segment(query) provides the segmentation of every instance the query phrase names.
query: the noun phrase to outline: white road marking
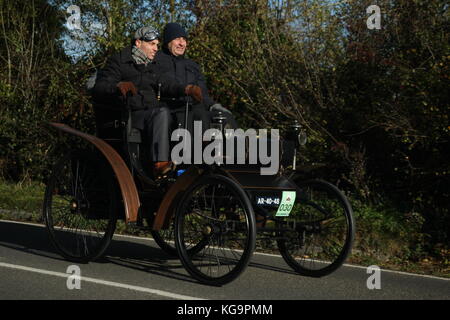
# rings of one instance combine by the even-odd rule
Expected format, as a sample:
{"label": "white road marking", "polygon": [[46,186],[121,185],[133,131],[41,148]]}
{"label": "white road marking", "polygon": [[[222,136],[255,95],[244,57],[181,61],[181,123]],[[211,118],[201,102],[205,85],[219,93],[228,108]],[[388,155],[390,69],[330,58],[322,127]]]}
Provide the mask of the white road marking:
{"label": "white road marking", "polygon": [[[393,270],[383,269],[379,269],[383,272],[398,274],[402,275],[419,277],[426,278],[441,280],[450,281],[450,278],[447,278],[429,275],[417,274],[399,271]],[[117,234],[114,234],[114,237],[120,237],[141,240],[154,241],[154,238],[146,238],[134,236]],[[0,219],[0,222],[12,223],[30,225],[42,227],[46,226],[41,224],[35,223],[29,223],[17,221],[4,220]],[[278,254],[273,254],[258,252],[254,252],[254,255],[270,256],[271,257],[282,258],[282,256]],[[361,266],[349,264],[344,263],[343,266],[353,268],[363,269],[366,270],[368,266]]]}
{"label": "white road marking", "polygon": [[34,226],[45,227],[45,225],[40,223],[35,223],[25,222],[10,220],[6,220],[0,219],[0,222],[10,223],[17,224],[31,225]]}
{"label": "white road marking", "polygon": [[[207,300],[201,298],[178,294],[161,290],[131,285],[115,282],[82,276],[80,280],[97,284],[111,286],[131,290],[158,295],[164,297],[173,299],[186,300]],[[57,272],[40,269],[18,265],[0,262],[0,267],[10,268],[19,270],[38,273],[47,275],[60,277],[64,278],[68,278],[71,274]]]}

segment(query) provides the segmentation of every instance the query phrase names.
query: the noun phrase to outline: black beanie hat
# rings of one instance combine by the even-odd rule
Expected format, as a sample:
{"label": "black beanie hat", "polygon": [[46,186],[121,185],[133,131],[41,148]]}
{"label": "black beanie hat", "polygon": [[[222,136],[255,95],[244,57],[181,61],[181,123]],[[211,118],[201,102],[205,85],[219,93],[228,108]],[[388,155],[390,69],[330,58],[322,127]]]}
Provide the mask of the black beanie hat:
{"label": "black beanie hat", "polygon": [[168,43],[174,39],[181,37],[183,37],[187,39],[187,34],[183,27],[180,24],[176,23],[169,23],[164,27],[163,36],[163,45],[167,45]]}

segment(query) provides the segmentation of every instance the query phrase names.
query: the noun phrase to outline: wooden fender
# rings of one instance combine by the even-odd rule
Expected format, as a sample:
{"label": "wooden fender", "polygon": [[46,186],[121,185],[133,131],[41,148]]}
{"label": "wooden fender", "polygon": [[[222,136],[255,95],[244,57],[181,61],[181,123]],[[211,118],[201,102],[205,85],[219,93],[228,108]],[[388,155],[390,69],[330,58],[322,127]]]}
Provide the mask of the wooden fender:
{"label": "wooden fender", "polygon": [[152,229],[156,231],[169,227],[170,219],[175,212],[176,209],[181,197],[186,189],[195,181],[196,181],[203,172],[204,171],[196,166],[190,166],[176,181],[169,189],[166,193],[157,211],[154,221]]}
{"label": "wooden fender", "polygon": [[126,164],[119,154],[107,143],[103,140],[95,136],[81,132],[61,123],[52,123],[50,125],[64,132],[75,135],[90,142],[102,152],[110,164],[118,180],[124,204],[126,223],[136,223],[138,215],[138,210],[140,206],[140,202],[137,189],[132,176]]}

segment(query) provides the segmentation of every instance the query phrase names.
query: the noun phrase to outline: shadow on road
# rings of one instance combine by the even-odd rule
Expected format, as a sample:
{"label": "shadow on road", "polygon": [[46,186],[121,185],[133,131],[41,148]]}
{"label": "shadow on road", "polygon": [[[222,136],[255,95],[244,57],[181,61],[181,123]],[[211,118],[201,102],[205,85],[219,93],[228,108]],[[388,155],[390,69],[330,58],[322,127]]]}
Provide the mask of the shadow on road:
{"label": "shadow on road", "polygon": [[[104,256],[93,263],[110,263],[134,270],[198,284],[199,283],[189,276],[178,259],[170,256],[160,249],[152,246],[145,240],[137,240],[130,238],[125,238],[119,239],[115,236],[112,241]],[[5,222],[0,220],[0,246],[38,256],[60,261],[65,261],[54,247],[51,242],[45,226]],[[265,257],[259,255],[250,262],[250,267],[263,269],[278,272],[296,274],[292,270],[269,265],[264,262]]]}
{"label": "shadow on road", "polygon": [[[198,283],[186,273],[179,259],[172,257],[159,248],[152,247],[150,244],[135,242],[136,240],[131,239],[119,240],[115,237],[112,241],[103,258],[100,259],[96,262],[105,263],[110,263],[135,270],[175,279],[194,283]],[[138,241],[146,241],[144,240],[137,240]]]}
{"label": "shadow on road", "polygon": [[58,253],[55,248],[51,245],[49,237],[47,234],[45,227],[41,226],[6,222],[0,221],[0,246],[40,256],[62,261],[64,260]]}
{"label": "shadow on road", "polygon": [[[196,282],[186,274],[175,272],[176,269],[184,273],[184,269],[179,260],[171,257],[158,248],[154,248],[148,244],[136,242],[134,239],[120,240],[114,238],[111,243],[104,256],[92,263],[111,263],[135,270],[191,282]],[[4,222],[0,220],[0,246],[38,256],[60,261],[66,261],[53,246],[51,242],[45,226]]]}

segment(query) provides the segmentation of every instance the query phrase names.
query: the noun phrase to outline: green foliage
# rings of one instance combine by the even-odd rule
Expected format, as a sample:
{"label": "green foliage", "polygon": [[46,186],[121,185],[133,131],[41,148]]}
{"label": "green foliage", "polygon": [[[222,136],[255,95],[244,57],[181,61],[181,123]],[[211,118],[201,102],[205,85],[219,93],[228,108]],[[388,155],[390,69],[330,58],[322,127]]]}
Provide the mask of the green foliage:
{"label": "green foliage", "polygon": [[424,247],[428,239],[422,230],[424,219],[422,215],[416,212],[408,213],[400,213],[392,208],[396,207],[388,204],[374,206],[358,200],[352,199],[352,205],[355,215],[357,230],[355,249],[357,256],[366,257],[370,256],[377,259],[386,261],[398,259],[417,261],[427,256]]}
{"label": "green foliage", "polygon": [[[213,97],[234,112],[242,127],[285,129],[295,118],[308,130],[309,142],[300,152],[301,167],[318,167],[312,174],[335,183],[352,197],[357,212],[362,246],[392,247],[392,255],[418,259],[426,253],[439,255],[450,244],[450,182],[448,101],[450,46],[449,36],[448,5],[442,0],[393,0],[332,2],[316,0],[270,1],[242,0],[214,1],[161,1],[22,0],[18,1],[0,1],[0,90],[0,176],[16,181],[42,180],[49,161],[50,149],[61,137],[45,125],[50,120],[64,121],[85,132],[94,132],[92,113],[84,84],[92,69],[101,67],[110,54],[127,44],[134,29],[143,25],[162,26],[172,18],[188,27],[190,32],[188,55],[202,66]],[[80,6],[82,32],[64,30],[67,7],[72,4]],[[381,30],[368,30],[366,7],[376,3],[382,10]],[[74,48],[68,57],[61,44],[68,39]]]}
{"label": "green foliage", "polygon": [[71,68],[58,41],[62,28],[57,10],[45,1],[0,1],[0,19],[1,41],[0,54],[2,59],[5,63],[0,66],[0,89],[2,93],[0,100],[1,107],[0,112],[0,176],[15,180],[29,179],[33,176],[39,178],[40,174],[40,169],[44,166],[46,150],[44,144],[46,136],[42,128],[46,122],[68,109],[67,104],[73,104],[76,98],[70,99],[70,93],[75,96],[71,87],[59,84],[65,75],[64,71]]}
{"label": "green foliage", "polygon": [[448,242],[448,231],[435,232],[437,224],[450,226],[449,207],[449,179],[450,165],[448,159],[449,154],[448,115],[448,62],[449,44],[448,33],[443,32],[448,26],[447,9],[443,1],[378,1],[385,14],[380,31],[368,30],[362,20],[355,19],[371,2],[365,1],[343,6],[343,15],[348,17],[348,38],[346,42],[347,56],[336,66],[338,91],[342,104],[332,116],[342,133],[341,138],[348,148],[363,146],[366,160],[364,170],[372,181],[367,187],[380,197],[387,196],[400,212],[418,212],[425,217],[424,229],[437,242]]}
{"label": "green foliage", "polygon": [[23,211],[36,214],[40,214],[42,209],[42,204],[45,186],[41,183],[31,182],[27,182],[18,184],[6,182],[7,181],[0,180],[0,209],[6,209],[10,211],[17,210]]}
{"label": "green foliage", "polygon": [[[365,9],[374,1],[350,1],[332,6],[321,1],[294,1],[292,13],[280,17],[275,9],[259,1],[228,1],[226,5],[210,6],[208,18],[202,18],[192,31],[189,54],[202,65],[208,78],[213,96],[232,109],[244,126],[284,128],[295,118],[309,130],[310,142],[301,152],[301,159],[304,166],[325,165],[314,174],[338,184],[342,189],[350,191],[355,200],[364,202],[382,215],[370,223],[381,223],[377,232],[389,234],[393,229],[412,236],[407,246],[413,246],[415,236],[420,250],[431,251],[435,245],[449,243],[450,218],[449,207],[450,178],[448,109],[449,63],[448,5],[443,1],[376,1],[382,10],[382,30],[369,30],[366,25],[368,15]],[[408,233],[405,228],[413,223],[405,216],[416,214],[424,219],[416,231]],[[282,11],[288,11],[288,2],[282,2]]]}

